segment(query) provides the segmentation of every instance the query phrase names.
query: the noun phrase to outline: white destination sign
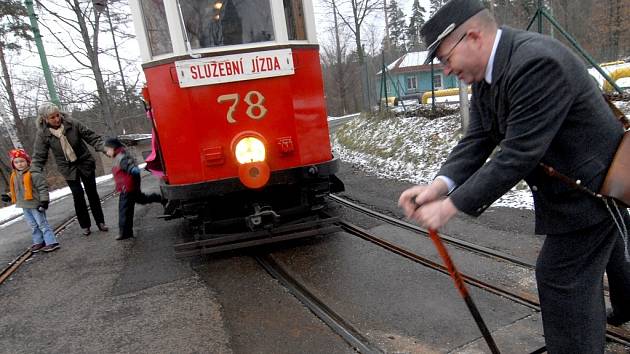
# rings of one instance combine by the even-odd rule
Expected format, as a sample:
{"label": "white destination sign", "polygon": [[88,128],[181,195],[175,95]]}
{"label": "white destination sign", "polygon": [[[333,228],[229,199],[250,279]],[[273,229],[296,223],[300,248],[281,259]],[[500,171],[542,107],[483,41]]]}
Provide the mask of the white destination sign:
{"label": "white destination sign", "polygon": [[288,75],[294,74],[294,68],[292,54],[290,49],[275,50],[247,53],[180,61],[175,62],[180,87],[189,87],[222,83]]}

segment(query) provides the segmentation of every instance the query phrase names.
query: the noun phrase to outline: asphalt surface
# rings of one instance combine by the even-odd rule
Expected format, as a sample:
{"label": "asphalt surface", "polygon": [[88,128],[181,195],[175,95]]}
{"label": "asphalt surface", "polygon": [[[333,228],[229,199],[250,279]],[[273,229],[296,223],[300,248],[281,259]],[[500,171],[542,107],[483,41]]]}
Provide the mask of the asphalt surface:
{"label": "asphalt surface", "polygon": [[[534,234],[534,214],[533,210],[498,207],[491,207],[478,218],[470,217],[462,213],[457,214],[440,232],[480,245],[510,254],[528,261],[534,265],[539,250],[544,240],[544,236]],[[394,180],[382,179],[368,175],[349,164],[343,163],[338,177],[343,180],[347,190],[339,195],[372,209],[400,219],[404,218],[403,212],[397,205],[398,198],[402,192],[414,184]]]}
{"label": "asphalt surface", "polygon": [[[544,236],[534,234],[534,212],[530,210],[500,207],[492,207],[477,218],[470,217],[464,214],[458,214],[442,229],[441,233],[506,253],[535,264],[536,258],[544,240]],[[400,219],[404,219],[404,215],[397,205],[399,194],[413,184],[405,182],[382,179],[369,175],[346,163],[342,163],[341,171],[337,174],[345,183],[347,190],[339,195],[369,208]],[[471,275],[512,290],[536,294],[535,280],[533,271],[500,262],[490,261],[485,257],[467,252],[463,252],[452,246],[447,246],[460,272]],[[540,315],[533,315],[500,327],[489,326],[502,352],[515,353],[522,353],[534,343],[543,343]],[[394,229],[379,221],[363,216],[353,216],[348,211],[342,211],[344,217],[348,216],[350,220],[376,234],[417,253],[425,255],[434,260],[438,259],[427,240],[410,233]],[[449,352],[474,353],[489,352],[481,338],[478,339]],[[452,283],[450,288],[441,293],[442,308],[456,309],[458,305],[447,300],[456,292]],[[605,353],[630,353],[630,348],[608,342]],[[481,309],[487,304],[482,295],[478,300],[481,314],[491,323],[494,311],[487,312]],[[372,274],[372,278],[379,278],[379,271],[375,270]],[[422,277],[420,281],[429,286],[436,286],[424,281],[428,278]],[[406,351],[424,353],[424,349]],[[478,297],[472,287],[473,300]],[[625,324],[624,329],[630,329],[630,324]],[[456,311],[465,317],[470,315]],[[425,296],[419,301],[427,301]]]}
{"label": "asphalt surface", "polygon": [[[89,237],[81,236],[79,226],[74,222],[60,235],[61,249],[51,254],[36,254],[0,287],[0,353],[349,353],[356,352],[256,263],[249,250],[180,260],[174,258],[173,244],[187,238],[184,220],[160,220],[161,205],[136,206],[135,239],[116,242],[117,197],[102,204],[111,232],[95,232]],[[258,251],[267,253],[291,275],[363,334],[379,349],[388,353],[482,353],[488,350],[464,304],[448,276],[402,258],[346,233],[341,232],[328,236],[294,241]],[[543,239],[533,234],[533,212],[498,207],[475,219],[460,215],[443,231],[450,235],[509,253],[533,262]],[[470,286],[471,294],[500,348],[506,353],[520,353],[539,348],[544,343],[539,314],[524,306]],[[410,184],[373,178],[342,163],[341,177],[348,190],[342,195],[362,204],[397,217],[403,217],[396,204],[397,196]],[[536,292],[532,272],[518,269],[492,259],[449,247],[460,271],[517,291]],[[411,250],[438,261],[432,245],[428,240],[355,213],[339,210],[343,217]],[[1,229],[0,254],[2,260],[13,259],[30,244],[30,233],[23,219]],[[72,199],[68,197],[51,205],[49,216],[53,225],[73,214]],[[148,192],[157,190],[157,181],[152,177],[143,178],[143,188]],[[101,196],[107,194],[113,187],[111,182],[99,185]],[[608,353],[623,353],[627,348],[609,346]]]}
{"label": "asphalt surface", "polygon": [[[175,260],[172,244],[181,231],[181,223],[168,223],[156,217],[162,212],[159,204],[136,206],[135,239],[116,241],[117,229],[117,197],[103,203],[106,222],[110,225],[110,232],[94,232],[88,237],[83,236],[77,223],[71,224],[59,238],[61,249],[49,254],[37,253],[0,286],[0,352],[5,353],[231,353],[228,336],[223,325],[220,307],[211,289],[205,285],[186,261]],[[2,230],[2,238],[17,238],[3,244],[3,253],[10,253],[6,245],[20,245],[12,250],[20,253],[26,245],[30,245],[30,233],[25,223],[21,220],[11,226],[11,234]],[[56,215],[50,220],[65,219],[73,213],[72,197],[51,205],[49,214]],[[157,181],[151,177],[142,179],[145,191],[156,191]],[[101,197],[111,191],[112,184],[100,184],[99,189]]]}
{"label": "asphalt surface", "polygon": [[223,315],[228,333],[230,333],[230,348],[236,353],[356,353],[340,336],[333,332],[320,319],[315,316],[273,278],[250,256],[235,255],[230,257],[204,257],[195,262],[194,268],[200,275],[208,287],[212,288],[223,309]]}

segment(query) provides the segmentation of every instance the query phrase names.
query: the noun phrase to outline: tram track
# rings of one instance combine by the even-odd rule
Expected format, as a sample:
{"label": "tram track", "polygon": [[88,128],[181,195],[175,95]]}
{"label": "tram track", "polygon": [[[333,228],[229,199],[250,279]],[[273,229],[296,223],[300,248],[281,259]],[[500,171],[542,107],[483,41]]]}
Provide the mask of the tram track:
{"label": "tram track", "polygon": [[[511,264],[533,271],[535,270],[535,265],[519,257],[487,247],[453,237],[442,233],[439,237],[447,243],[468,251],[487,257],[505,261]],[[421,227],[370,209],[346,199],[331,194],[328,198],[342,205],[364,214],[371,216],[392,225],[412,232],[417,233],[429,238],[429,231]],[[609,289],[607,280],[604,281],[604,290],[607,297]]]}
{"label": "tram track", "polygon": [[[342,220],[339,223],[343,230],[349,234],[360,238],[407,259],[448,275],[446,267],[428,258],[408,250],[349,222]],[[480,289],[511,300],[534,310],[540,312],[540,304],[537,296],[523,291],[517,292],[485,281],[465,273],[461,273],[465,282]],[[486,256],[492,257],[531,269],[535,269],[533,265],[505,253],[446,236],[441,236],[446,242],[466,250]],[[351,208],[364,214],[413,232],[428,235],[428,231],[416,226],[358,205],[337,196],[331,195],[330,198],[340,204]],[[606,337],[613,342],[630,347],[630,331],[615,326],[607,325],[606,332]]]}
{"label": "tram track", "polygon": [[[7,264],[0,272],[0,286],[24,263],[33,255],[29,247],[22,252],[12,261]],[[61,222],[58,226],[54,227],[53,231],[56,236],[60,234],[70,225],[77,220],[76,214],[75,214],[68,217]],[[110,192],[110,193],[100,198],[100,202],[102,203],[112,198],[117,195],[117,192]],[[20,217],[22,215],[18,215],[5,221],[4,223],[0,224],[0,226],[12,221]]]}
{"label": "tram track", "polygon": [[[447,243],[469,251],[489,257],[502,260],[513,264],[533,270],[536,266],[521,258],[493,249],[455,238],[441,233],[440,237]],[[335,195],[330,195],[329,198],[337,203],[390,224],[412,232],[421,234],[429,238],[428,230],[416,225],[411,224],[401,220],[375,211],[348,200]]]}
{"label": "tram track", "polygon": [[293,277],[284,269],[268,254],[264,255],[255,255],[254,258],[263,268],[305,306],[357,351],[364,354],[383,353],[355,328],[339,314],[328,306],[302,284]]}
{"label": "tram track", "polygon": [[[383,351],[374,344],[348,321],[344,319],[342,315],[329,306],[320,298],[294,277],[290,275],[290,271],[274,260],[272,253],[251,255],[267,273],[276,280],[290,293],[294,296],[307,308],[357,351],[361,353],[383,353]],[[372,235],[365,230],[346,221],[341,220],[337,222],[346,233],[363,238],[384,248],[389,251],[449,275],[446,267]],[[540,312],[536,299],[526,294],[516,294],[470,276],[464,276],[466,282],[496,295],[504,297]],[[530,354],[547,352],[544,346],[530,352]]]}

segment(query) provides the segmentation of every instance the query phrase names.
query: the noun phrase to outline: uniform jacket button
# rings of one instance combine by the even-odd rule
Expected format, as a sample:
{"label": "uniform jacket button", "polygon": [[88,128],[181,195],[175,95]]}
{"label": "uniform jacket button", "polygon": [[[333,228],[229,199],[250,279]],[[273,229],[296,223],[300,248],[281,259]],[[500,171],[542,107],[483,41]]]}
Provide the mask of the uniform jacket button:
{"label": "uniform jacket button", "polygon": [[532,191],[536,192],[537,190],[538,192],[538,187],[534,185],[534,186],[531,187]]}

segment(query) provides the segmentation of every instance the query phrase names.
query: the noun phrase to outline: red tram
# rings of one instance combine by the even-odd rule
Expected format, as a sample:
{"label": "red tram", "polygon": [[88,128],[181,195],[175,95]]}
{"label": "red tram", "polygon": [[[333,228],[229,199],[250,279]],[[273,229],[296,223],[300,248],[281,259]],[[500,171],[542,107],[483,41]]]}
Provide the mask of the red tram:
{"label": "red tram", "polygon": [[339,165],[331,151],[321,72],[311,0],[130,0],[131,7],[147,83],[144,95],[150,105],[154,128],[154,144],[163,173],[162,194],[168,201],[167,214],[189,218],[206,232],[213,232],[222,225],[243,223],[251,230],[271,227],[299,216],[311,214],[324,205],[326,194],[344,189],[342,184],[334,175]]}

